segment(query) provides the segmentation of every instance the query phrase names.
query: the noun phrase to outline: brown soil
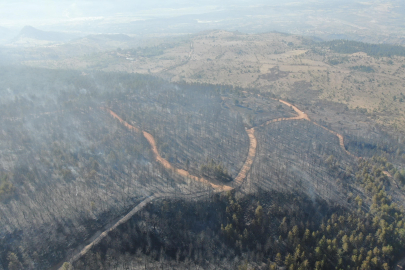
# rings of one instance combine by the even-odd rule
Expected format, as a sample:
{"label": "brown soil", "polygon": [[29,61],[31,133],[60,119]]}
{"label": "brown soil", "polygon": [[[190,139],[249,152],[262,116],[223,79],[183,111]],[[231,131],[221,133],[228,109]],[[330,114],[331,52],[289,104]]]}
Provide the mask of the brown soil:
{"label": "brown soil", "polygon": [[250,143],[249,148],[248,155],[245,162],[236,178],[235,177],[234,181],[237,186],[241,185],[243,181],[246,177],[248,172],[249,172],[251,167],[253,163],[254,158],[256,154],[257,142],[257,140],[254,134],[254,128],[252,128],[246,130],[247,134],[248,134]]}
{"label": "brown soil", "polygon": [[124,126],[131,130],[136,131],[134,132],[139,132],[139,129],[131,125],[118,116],[118,115],[109,109],[103,108],[100,109],[104,109],[108,111],[115,119],[119,120],[120,123],[124,124]]}

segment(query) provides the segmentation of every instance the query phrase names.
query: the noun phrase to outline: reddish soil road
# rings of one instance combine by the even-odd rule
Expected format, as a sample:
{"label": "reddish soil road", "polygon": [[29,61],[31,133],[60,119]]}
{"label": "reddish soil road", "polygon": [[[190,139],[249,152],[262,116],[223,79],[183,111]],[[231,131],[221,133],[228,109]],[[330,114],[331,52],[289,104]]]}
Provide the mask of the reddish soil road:
{"label": "reddish soil road", "polygon": [[139,129],[131,125],[118,116],[118,115],[111,110],[110,109],[102,108],[100,109],[104,109],[108,111],[114,118],[118,119],[120,123],[121,123],[129,129],[135,131],[135,132],[139,132]]}
{"label": "reddish soil road", "polygon": [[[231,190],[236,187],[241,185],[246,177],[251,168],[256,152],[257,144],[257,140],[254,134],[255,128],[245,129],[249,137],[250,144],[247,158],[238,175],[234,180],[233,187],[224,185],[216,184],[206,179],[191,175],[185,170],[174,168],[166,159],[162,158],[157,149],[156,143],[152,135],[142,130],[144,136],[148,141],[152,148],[152,150],[156,156],[156,160],[168,169],[175,170],[176,173],[184,177],[190,178],[194,180],[209,184],[216,190],[225,191]],[[264,126],[276,122],[294,120],[307,120],[333,134],[338,137],[340,147],[350,156],[358,158],[347,150],[346,149],[344,143],[344,136],[311,120],[306,113],[300,110],[295,106],[288,102],[283,100],[277,100],[280,102],[292,108],[298,115],[294,117],[286,118],[280,118],[268,121],[259,126]],[[80,257],[88,251],[111,231],[121,224],[126,222],[128,219],[142,208],[148,203],[156,198],[161,197],[163,194],[156,194],[146,199],[139,204],[123,218],[112,227],[103,233],[95,240],[87,246],[78,254],[76,256]],[[108,112],[122,123],[128,128],[139,133],[139,129],[129,124],[112,111],[107,109]],[[403,269],[405,266],[405,258],[404,258],[398,262],[395,269]],[[382,172],[391,178],[392,176],[386,171]]]}
{"label": "reddish soil road", "polygon": [[[156,160],[166,168],[174,171],[181,176],[205,183],[211,185],[216,191],[228,191],[233,189],[234,187],[218,184],[203,178],[195,176],[184,170],[175,168],[165,159],[159,153],[154,139],[152,135],[145,131],[142,131],[143,135],[148,141],[151,146],[152,150],[155,155]],[[159,193],[151,196],[145,199],[141,202],[115,224],[103,232],[90,243],[86,246],[69,261],[75,262],[87,253],[92,247],[96,245],[112,231],[120,225],[126,222],[136,213],[149,203],[158,198],[172,195]],[[100,108],[107,111],[112,116],[129,129],[139,133],[140,130],[126,122],[110,109],[106,108]],[[248,159],[246,161],[237,178],[242,182],[250,168],[254,158]],[[250,144],[249,152],[249,156],[254,156],[256,148],[256,139],[253,134],[253,131],[247,131],[250,139],[251,138],[255,140]],[[190,196],[195,197],[199,195],[197,193],[193,194],[180,194],[181,197],[185,197]]]}
{"label": "reddish soil road", "polygon": [[[158,151],[155,140],[151,134],[145,131],[142,131],[144,137],[148,140],[157,161],[163,165],[167,169],[173,170],[178,174],[184,177],[197,181],[211,185],[216,191],[229,191],[241,185],[246,177],[251,168],[256,152],[257,144],[257,140],[254,134],[255,128],[246,129],[246,131],[250,141],[248,154],[243,166],[237,176],[233,181],[232,186],[224,185],[196,176],[192,175],[186,170],[174,168],[171,163],[162,157]],[[114,225],[99,235],[96,239],[86,246],[77,254],[73,257],[71,261],[75,261],[87,253],[91,248],[97,244],[112,231],[120,225],[127,221],[136,213],[149,203],[157,198],[170,194],[162,194],[155,194],[147,198],[140,203]],[[294,120],[307,120],[321,127],[335,135],[339,138],[339,142],[344,151],[350,155],[354,156],[346,150],[344,145],[343,136],[334,131],[328,129],[310,120],[307,114],[300,110],[295,106],[283,100],[277,100],[280,102],[292,108],[298,115],[294,117],[286,118],[280,118],[268,121],[260,126],[264,126],[274,122]],[[106,108],[101,108],[108,112],[112,116],[129,129],[137,132],[141,132],[138,128],[126,122],[110,109]],[[186,196],[193,196],[193,194],[183,195]]]}
{"label": "reddish soil road", "polygon": [[174,168],[167,160],[162,157],[158,151],[155,140],[154,139],[152,135],[145,131],[143,131],[143,135],[148,141],[156,157],[156,161],[160,163],[167,169],[173,170],[178,174],[184,177],[193,179],[193,180],[201,182],[207,184],[211,185],[214,189],[221,191],[228,191],[233,189],[231,186],[223,185],[214,182],[197,176],[191,175],[188,171],[181,169]]}
{"label": "reddish soil road", "polygon": [[344,137],[340,134],[321,125],[313,121],[310,121],[314,124],[320,127],[337,136],[339,140],[339,144],[344,151],[349,155],[353,157],[358,158],[347,150],[346,149],[344,143]]}
{"label": "reddish soil road", "polygon": [[[188,178],[207,184],[211,185],[215,189],[221,191],[226,191],[231,190],[234,188],[226,185],[222,185],[219,183],[215,183],[212,181],[196,176],[190,174],[189,172],[182,169],[178,169],[172,166],[172,164],[162,157],[158,151],[155,140],[151,134],[145,131],[142,131],[143,135],[148,141],[151,146],[152,150],[155,155],[156,160],[160,163],[167,169],[175,171],[178,174],[184,177]],[[106,109],[113,117],[117,119],[129,129],[134,131],[139,132],[139,129],[131,125],[125,121],[110,109]]]}
{"label": "reddish soil road", "polygon": [[349,155],[353,157],[357,157],[348,151],[346,149],[344,143],[344,139],[343,135],[340,134],[321,125],[311,120],[306,113],[300,110],[295,106],[283,100],[277,99],[272,99],[278,101],[292,108],[298,115],[298,116],[290,118],[284,118],[272,120],[265,123],[265,125],[270,124],[268,123],[276,122],[282,120],[299,120],[303,119],[309,121],[318,126],[324,129],[338,137],[339,141],[339,144],[343,151],[344,151]]}
{"label": "reddish soil road", "polygon": [[247,174],[250,170],[253,163],[254,158],[256,154],[257,142],[257,140],[254,134],[254,128],[250,128],[252,129],[246,129],[247,135],[248,133],[250,143],[249,148],[248,155],[245,162],[236,178],[234,180],[234,184],[235,182],[236,186],[240,186],[243,182],[244,179],[246,178]]}

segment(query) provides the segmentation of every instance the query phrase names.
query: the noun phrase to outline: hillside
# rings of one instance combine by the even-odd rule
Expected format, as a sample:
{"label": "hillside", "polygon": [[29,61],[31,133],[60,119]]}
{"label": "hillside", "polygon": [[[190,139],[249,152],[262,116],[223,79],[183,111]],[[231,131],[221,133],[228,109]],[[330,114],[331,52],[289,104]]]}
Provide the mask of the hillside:
{"label": "hillside", "polygon": [[[271,94],[264,94],[252,89],[242,89],[231,86],[188,83],[170,83],[157,77],[136,74],[96,72],[89,74],[70,70],[52,70],[23,67],[3,67],[1,121],[1,211],[2,234],[0,255],[3,269],[13,269],[13,264],[28,269],[54,269],[66,261],[81,269],[92,260],[89,254],[97,251],[103,258],[111,253],[137,252],[143,256],[142,263],[155,264],[155,251],[149,248],[167,249],[168,254],[160,251],[162,262],[170,263],[178,252],[160,243],[162,236],[154,236],[150,248],[141,243],[151,241],[142,236],[137,245],[110,252],[102,247],[137,215],[143,216],[145,206],[163,200],[185,200],[182,212],[194,203],[206,200],[214,203],[225,192],[234,191],[239,198],[260,192],[274,192],[283,198],[289,198],[298,194],[306,201],[312,201],[314,207],[330,207],[310,226],[299,225],[302,230],[320,231],[321,221],[334,214],[348,218],[360,206],[359,219],[370,219],[370,214],[394,225],[392,235],[380,242],[357,242],[358,247],[370,246],[382,250],[402,243],[402,213],[404,198],[405,173],[400,171],[401,167],[390,163],[397,155],[381,148],[369,149],[366,155],[382,155],[386,157],[358,159],[353,153],[362,153],[358,145],[362,137],[350,138],[352,152],[347,151],[344,136],[336,132],[325,122],[316,122],[298,107]],[[268,252],[254,258],[246,254],[246,248],[234,249],[240,245],[238,241],[246,241],[247,247],[258,241],[239,240],[237,235],[253,229],[250,217],[238,226],[220,215],[212,225],[184,223],[193,238],[196,229],[210,226],[217,239],[215,245],[224,245],[221,252],[231,252],[231,256],[247,256],[248,264],[260,264],[265,258],[270,265],[277,259],[273,256],[280,252],[281,260],[287,260],[289,251],[299,247],[283,241],[287,247],[279,249],[269,246]],[[400,256],[400,249],[377,259],[380,265],[394,263]],[[177,261],[179,267],[190,262],[183,249]],[[366,227],[362,234],[376,234],[375,227]],[[315,264],[318,258],[309,255],[308,263]],[[300,244],[309,253],[315,246]],[[128,259],[120,259],[117,266],[123,262],[138,265]],[[193,245],[185,244],[184,249],[194,250],[195,240]],[[163,221],[153,221],[154,231]],[[196,256],[192,263],[204,266]],[[232,221],[243,217],[231,213]],[[278,222],[269,226],[269,230],[277,229]],[[121,239],[118,235],[112,240],[119,245]],[[238,228],[235,235],[229,231],[231,227]],[[395,224],[390,218],[395,211]],[[157,214],[144,214],[155,219]],[[397,147],[401,156],[404,150]],[[280,220],[285,215],[281,209]],[[220,255],[214,261],[224,258]],[[295,207],[286,203],[286,207]]]}
{"label": "hillside", "polygon": [[79,36],[78,34],[66,33],[50,31],[46,31],[40,30],[31,26],[26,26],[21,29],[18,35],[11,39],[8,43],[15,46],[40,46],[54,44],[60,44],[64,42],[67,42]]}
{"label": "hillside", "polygon": [[[405,49],[400,46],[364,43],[344,40],[317,42],[310,38],[278,33],[247,34],[215,30],[188,36],[146,39],[142,40],[126,35],[94,35],[50,47],[5,48],[3,52],[20,64],[0,67],[0,236],[0,269],[143,269],[147,268],[192,269],[344,269],[392,269],[405,255],[405,172],[403,72]],[[39,39],[45,33],[25,29]]]}
{"label": "hillside", "polygon": [[[361,43],[349,45],[349,42],[336,46],[340,41],[318,43],[303,37],[277,33],[255,34],[242,34],[237,32],[212,31],[198,34],[182,41],[160,43],[156,41],[155,45],[149,45],[147,54],[144,48],[99,53],[95,55],[54,60],[36,60],[26,61],[25,64],[45,67],[67,67],[80,70],[93,69],[108,71],[123,71],[157,75],[175,82],[192,82],[216,84],[223,84],[256,89],[263,93],[271,93],[293,100],[315,119],[326,121],[336,129],[344,129],[355,134],[356,130],[343,123],[354,117],[351,112],[357,112],[357,118],[374,127],[383,126],[391,130],[403,130],[405,123],[403,104],[404,100],[402,68],[405,64],[404,51],[402,46],[376,45]],[[321,106],[324,111],[318,111]]]}

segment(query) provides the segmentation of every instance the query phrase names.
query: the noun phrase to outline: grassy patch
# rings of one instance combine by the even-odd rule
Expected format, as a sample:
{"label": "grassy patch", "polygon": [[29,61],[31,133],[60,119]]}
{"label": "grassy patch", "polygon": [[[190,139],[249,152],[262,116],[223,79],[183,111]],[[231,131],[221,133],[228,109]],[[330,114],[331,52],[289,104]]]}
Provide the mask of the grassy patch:
{"label": "grassy patch", "polygon": [[374,70],[371,66],[367,66],[361,65],[360,66],[356,66],[350,67],[350,69],[359,71],[369,73],[373,73],[374,71]]}

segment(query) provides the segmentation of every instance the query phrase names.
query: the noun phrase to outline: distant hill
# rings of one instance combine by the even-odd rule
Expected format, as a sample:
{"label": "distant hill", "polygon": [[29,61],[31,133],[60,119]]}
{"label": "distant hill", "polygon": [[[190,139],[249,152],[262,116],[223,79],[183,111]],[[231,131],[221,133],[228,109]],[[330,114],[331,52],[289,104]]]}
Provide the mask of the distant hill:
{"label": "distant hill", "polygon": [[20,32],[13,40],[12,38],[12,43],[24,43],[28,40],[46,41],[51,42],[65,42],[73,39],[79,36],[69,33],[65,33],[49,31],[43,31],[35,28],[31,26],[25,26]]}

